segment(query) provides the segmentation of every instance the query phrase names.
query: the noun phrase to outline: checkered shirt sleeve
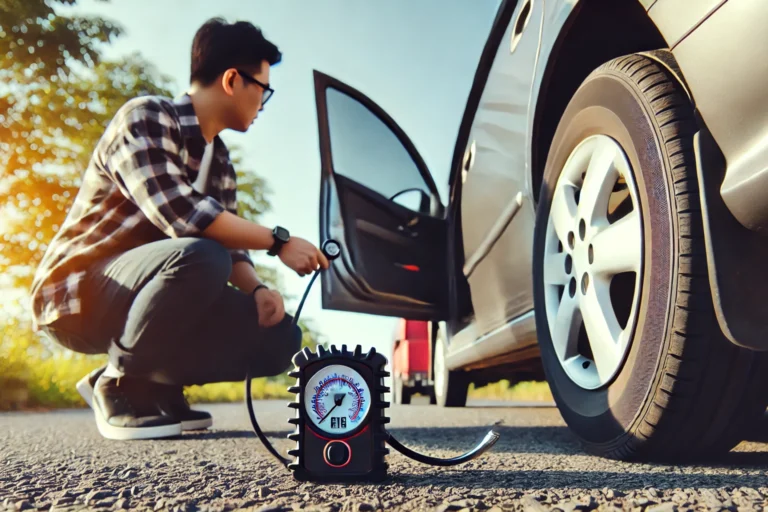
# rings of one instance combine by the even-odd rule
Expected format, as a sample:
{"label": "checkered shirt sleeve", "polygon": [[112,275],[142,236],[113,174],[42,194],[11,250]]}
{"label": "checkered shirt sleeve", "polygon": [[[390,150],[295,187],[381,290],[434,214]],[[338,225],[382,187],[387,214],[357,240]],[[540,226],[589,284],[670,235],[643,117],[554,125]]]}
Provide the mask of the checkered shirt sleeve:
{"label": "checkered shirt sleeve", "polygon": [[181,135],[171,116],[158,105],[145,103],[129,111],[115,122],[126,123],[119,131],[125,135],[118,137],[105,153],[105,168],[123,195],[135,203],[151,223],[168,236],[174,238],[200,235],[225,208],[219,201],[196,191],[190,183],[180,156]]}

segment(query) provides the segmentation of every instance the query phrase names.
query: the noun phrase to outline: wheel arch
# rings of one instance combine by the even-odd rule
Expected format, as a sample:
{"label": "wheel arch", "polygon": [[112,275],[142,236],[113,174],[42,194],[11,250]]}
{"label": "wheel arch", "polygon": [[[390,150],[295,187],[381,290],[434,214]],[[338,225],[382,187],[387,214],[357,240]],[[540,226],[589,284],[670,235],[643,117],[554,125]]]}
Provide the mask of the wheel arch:
{"label": "wheel arch", "polygon": [[601,65],[615,58],[632,53],[645,53],[662,63],[685,84],[670,52],[666,51],[668,44],[648,13],[642,0],[633,2],[617,2],[613,0],[582,0],[575,7],[560,31],[549,55],[536,101],[531,141],[530,170],[529,181],[534,204],[538,202],[542,179],[550,147],[560,119],[573,95],[588,75]]}

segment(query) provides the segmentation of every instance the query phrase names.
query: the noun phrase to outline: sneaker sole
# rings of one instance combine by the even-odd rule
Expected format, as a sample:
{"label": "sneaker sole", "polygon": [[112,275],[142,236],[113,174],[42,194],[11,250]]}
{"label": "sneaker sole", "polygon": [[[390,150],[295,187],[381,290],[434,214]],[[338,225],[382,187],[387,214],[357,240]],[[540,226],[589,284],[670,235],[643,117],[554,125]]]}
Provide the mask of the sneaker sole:
{"label": "sneaker sole", "polygon": [[181,422],[182,430],[186,431],[190,431],[203,430],[210,428],[213,424],[213,420],[210,418],[205,419],[184,421]]}
{"label": "sneaker sole", "polygon": [[154,439],[180,436],[182,432],[182,428],[180,423],[152,427],[132,428],[116,427],[108,423],[105,419],[97,403],[95,403],[94,411],[97,427],[99,432],[104,438],[112,440],[133,440]]}
{"label": "sneaker sole", "polygon": [[[90,408],[93,408],[93,388],[89,379],[89,375],[85,375],[76,385],[77,391]],[[205,419],[186,421],[181,422],[181,427],[183,431],[189,431],[204,430],[210,428],[213,424],[212,418]]]}

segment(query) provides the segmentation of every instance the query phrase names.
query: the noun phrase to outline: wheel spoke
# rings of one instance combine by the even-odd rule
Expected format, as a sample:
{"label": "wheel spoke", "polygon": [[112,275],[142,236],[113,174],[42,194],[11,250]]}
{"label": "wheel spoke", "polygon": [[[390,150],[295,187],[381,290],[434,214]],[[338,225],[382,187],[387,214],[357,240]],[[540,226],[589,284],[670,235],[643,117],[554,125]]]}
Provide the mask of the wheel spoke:
{"label": "wheel spoke", "polygon": [[564,252],[562,253],[553,253],[546,256],[544,264],[544,280],[546,284],[555,285],[567,285],[569,278],[565,271],[565,262],[568,255]]}
{"label": "wheel spoke", "polygon": [[578,211],[579,216],[584,219],[588,226],[599,224],[606,216],[609,197],[618,176],[614,163],[617,154],[615,145],[601,140],[595,143],[599,145],[593,153],[587,169],[579,200]]}
{"label": "wheel spoke", "polygon": [[563,295],[558,309],[552,330],[552,339],[553,345],[558,356],[562,362],[577,354],[578,334],[581,320],[581,316],[578,309],[578,302],[576,298],[571,298],[567,291]]}
{"label": "wheel spoke", "polygon": [[[601,381],[607,380],[618,364],[620,355],[619,349],[622,330],[616,318],[611,302],[609,283],[599,279],[594,279],[590,284],[588,291],[580,297],[580,307],[584,323],[597,371]],[[581,293],[580,289],[577,293]]]}
{"label": "wheel spoke", "polygon": [[567,245],[568,233],[576,228],[577,208],[574,195],[575,188],[567,182],[563,182],[557,187],[552,204],[550,214],[557,236],[565,248]]}
{"label": "wheel spoke", "polygon": [[594,259],[592,266],[595,272],[604,276],[612,276],[624,272],[635,272],[639,271],[642,259],[642,230],[640,218],[638,211],[634,210],[613,224],[607,226],[597,233],[592,240]]}

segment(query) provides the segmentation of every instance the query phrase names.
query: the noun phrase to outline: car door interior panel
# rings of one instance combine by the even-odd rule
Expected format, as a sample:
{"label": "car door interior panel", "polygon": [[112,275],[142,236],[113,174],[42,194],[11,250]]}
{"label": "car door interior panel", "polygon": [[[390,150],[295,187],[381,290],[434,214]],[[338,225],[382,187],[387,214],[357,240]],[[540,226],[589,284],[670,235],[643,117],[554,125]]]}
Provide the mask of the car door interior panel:
{"label": "car door interior panel", "polygon": [[445,287],[440,284],[446,274],[444,258],[440,257],[441,248],[445,246],[445,223],[426,214],[412,211],[361,185],[337,174],[334,178],[344,226],[345,243],[356,276],[378,292],[389,294],[404,295],[423,302],[438,303],[444,300],[440,295]]}

